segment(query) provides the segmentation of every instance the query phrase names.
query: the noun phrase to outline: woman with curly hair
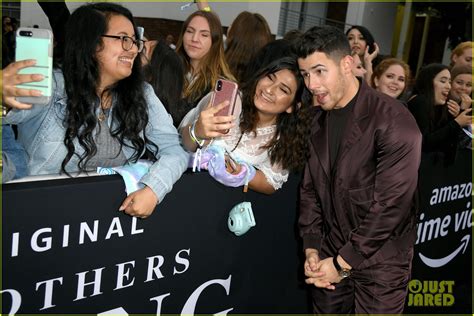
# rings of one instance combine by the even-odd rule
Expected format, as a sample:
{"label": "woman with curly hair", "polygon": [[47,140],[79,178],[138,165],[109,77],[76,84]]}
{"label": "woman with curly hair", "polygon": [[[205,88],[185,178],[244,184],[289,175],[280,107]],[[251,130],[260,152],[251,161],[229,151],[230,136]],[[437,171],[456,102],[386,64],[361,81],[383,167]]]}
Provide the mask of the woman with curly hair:
{"label": "woman with curly hair", "polygon": [[215,13],[206,11],[196,11],[187,18],[183,25],[177,45],[176,51],[183,61],[185,68],[185,82],[183,94],[186,101],[186,113],[191,109],[195,107],[200,100],[213,89],[218,78],[234,79],[225,60],[223,41],[223,34],[221,22]]}
{"label": "woman with curly hair", "polygon": [[184,118],[180,131],[186,148],[193,152],[203,145],[202,164],[217,181],[230,186],[239,186],[248,184],[250,188],[258,192],[269,194],[280,188],[287,180],[289,171],[301,169],[306,159],[306,150],[309,122],[309,102],[301,102],[304,91],[304,79],[300,76],[296,57],[283,57],[265,65],[242,87],[242,98],[237,101],[233,116],[216,116],[217,112],[227,105],[227,101],[214,107],[209,105],[210,95],[206,96],[199,105]]}
{"label": "woman with curly hair", "polygon": [[129,10],[119,5],[110,3],[94,3],[79,7],[71,16],[67,23],[64,60],[62,71],[54,71],[53,95],[48,105],[34,105],[28,110],[12,109],[4,120],[11,124],[18,124],[19,139],[28,153],[28,174],[33,175],[95,171],[99,167],[113,167],[136,162],[148,151],[156,160],[140,181],[142,188],[130,194],[119,208],[132,216],[145,217],[150,215],[186,169],[187,155],[180,145],[179,136],[167,112],[149,84],[143,81],[139,55],[143,48],[143,42],[137,38],[137,29]]}

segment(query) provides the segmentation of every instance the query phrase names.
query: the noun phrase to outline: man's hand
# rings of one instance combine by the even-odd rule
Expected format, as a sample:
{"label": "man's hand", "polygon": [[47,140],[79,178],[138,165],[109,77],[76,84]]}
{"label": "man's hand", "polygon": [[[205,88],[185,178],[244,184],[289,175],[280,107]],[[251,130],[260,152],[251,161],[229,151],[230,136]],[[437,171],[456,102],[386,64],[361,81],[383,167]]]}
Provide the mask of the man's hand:
{"label": "man's hand", "polygon": [[319,255],[317,250],[312,248],[307,248],[306,250],[305,248],[305,253],[306,259],[304,265],[304,271],[306,276],[309,277],[314,277],[317,275],[318,271],[318,265],[320,261]]}
{"label": "man's hand", "polygon": [[334,291],[335,287],[332,283],[339,283],[342,279],[334,266],[332,257],[330,257],[320,261],[318,265],[318,272],[323,276],[314,278],[310,278],[305,281],[309,284],[314,284],[316,287],[329,289]]}
{"label": "man's hand", "polygon": [[306,259],[304,265],[304,270],[305,276],[308,278],[304,281],[308,284],[315,284],[316,281],[319,280],[325,276],[325,273],[320,271],[319,268],[320,260],[318,252],[316,249],[309,248],[305,250]]}

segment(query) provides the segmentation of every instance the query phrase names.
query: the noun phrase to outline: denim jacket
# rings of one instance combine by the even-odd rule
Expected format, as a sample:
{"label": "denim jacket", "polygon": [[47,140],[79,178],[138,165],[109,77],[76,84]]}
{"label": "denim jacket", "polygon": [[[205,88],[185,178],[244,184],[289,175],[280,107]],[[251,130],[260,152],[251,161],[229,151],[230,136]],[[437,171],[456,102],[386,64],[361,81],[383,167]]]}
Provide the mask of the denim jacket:
{"label": "denim jacket", "polygon": [[[18,125],[18,139],[23,145],[27,153],[28,175],[60,174],[61,170],[61,164],[68,152],[64,143],[65,128],[64,123],[66,110],[67,98],[64,86],[64,79],[61,71],[55,71],[53,75],[53,95],[49,104],[45,106],[35,105],[29,110],[11,110],[4,119],[4,123]],[[152,166],[147,174],[141,179],[142,183],[150,187],[157,196],[158,201],[162,201],[165,195],[171,190],[173,185],[187,168],[188,155],[181,146],[179,136],[174,126],[171,118],[149,84],[144,84],[144,96],[148,106],[149,122],[146,128],[147,138],[157,145],[159,149],[157,156],[157,160]],[[75,153],[66,166],[66,172],[79,172],[78,165],[79,157]],[[133,155],[133,149],[123,145],[122,151],[127,159]],[[83,149],[75,138],[74,143],[76,151],[79,155],[83,154]],[[107,122],[112,131],[114,126],[113,116],[109,114]],[[114,104],[111,109],[113,112]]]}

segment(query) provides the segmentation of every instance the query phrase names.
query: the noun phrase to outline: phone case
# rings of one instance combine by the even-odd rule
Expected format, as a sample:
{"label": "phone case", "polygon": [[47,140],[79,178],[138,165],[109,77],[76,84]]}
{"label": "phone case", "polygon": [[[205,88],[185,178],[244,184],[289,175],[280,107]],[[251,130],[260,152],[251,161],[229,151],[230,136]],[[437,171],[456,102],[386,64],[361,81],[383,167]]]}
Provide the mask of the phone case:
{"label": "phone case", "polygon": [[18,74],[41,74],[45,77],[43,81],[26,83],[17,86],[20,88],[40,90],[44,96],[36,97],[16,97],[17,100],[24,103],[45,105],[50,101],[52,93],[52,80],[53,58],[53,35],[51,31],[46,29],[26,28],[23,27],[18,29],[16,33],[16,60],[18,61],[28,59],[36,59],[36,65],[21,69]]}
{"label": "phone case", "polygon": [[233,114],[234,110],[235,103],[238,91],[238,85],[234,82],[228,80],[218,79],[216,84],[211,102],[212,106],[216,106],[223,102],[227,100],[229,101],[229,105],[215,114],[218,116],[227,116]]}

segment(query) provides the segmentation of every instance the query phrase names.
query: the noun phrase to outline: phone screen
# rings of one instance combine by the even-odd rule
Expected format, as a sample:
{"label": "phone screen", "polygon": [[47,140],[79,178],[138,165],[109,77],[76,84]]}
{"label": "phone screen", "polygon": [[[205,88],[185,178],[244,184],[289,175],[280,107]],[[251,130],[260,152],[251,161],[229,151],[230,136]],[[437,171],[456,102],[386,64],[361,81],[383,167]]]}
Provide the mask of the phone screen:
{"label": "phone screen", "polygon": [[38,38],[21,36],[17,36],[16,41],[17,48],[16,49],[16,60],[18,61],[28,59],[36,59],[36,65],[30,67],[24,68],[19,71],[19,74],[40,74],[44,76],[44,80],[38,82],[34,82],[18,85],[18,87],[26,89],[33,89],[40,90],[44,96],[51,96],[51,72],[53,60],[49,53],[50,51],[51,40],[47,38]]}

